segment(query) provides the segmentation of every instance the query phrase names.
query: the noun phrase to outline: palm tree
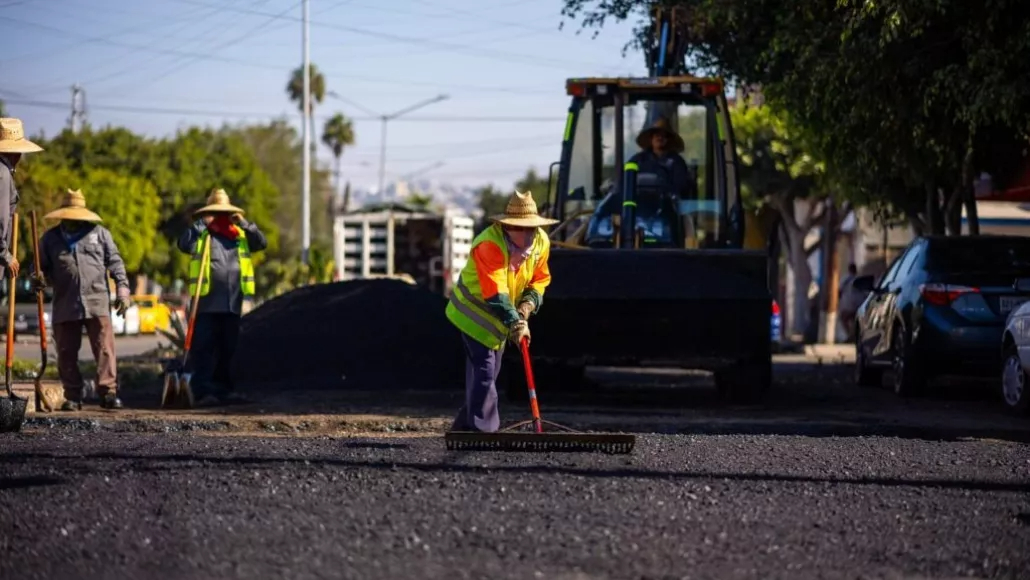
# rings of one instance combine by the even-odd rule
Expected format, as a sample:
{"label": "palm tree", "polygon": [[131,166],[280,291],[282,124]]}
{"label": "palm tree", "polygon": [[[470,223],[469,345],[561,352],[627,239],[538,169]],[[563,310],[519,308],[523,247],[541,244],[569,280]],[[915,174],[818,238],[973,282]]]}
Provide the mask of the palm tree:
{"label": "palm tree", "polygon": [[[316,65],[309,63],[310,88],[309,119],[311,135],[314,136],[314,112],[315,106],[323,102],[326,91],[326,84],[324,75],[318,71]],[[303,67],[299,66],[293,71],[286,87],[286,91],[291,101],[295,102],[299,111],[303,112],[303,100],[304,90]],[[316,145],[314,137],[311,141],[311,150],[315,151]]]}
{"label": "palm tree", "polygon": [[351,120],[347,118],[341,113],[337,113],[325,123],[322,134],[321,142],[331,149],[335,160],[335,188],[338,192],[340,184],[340,171],[341,157],[343,152],[346,147],[351,146],[355,143],[355,136]]}

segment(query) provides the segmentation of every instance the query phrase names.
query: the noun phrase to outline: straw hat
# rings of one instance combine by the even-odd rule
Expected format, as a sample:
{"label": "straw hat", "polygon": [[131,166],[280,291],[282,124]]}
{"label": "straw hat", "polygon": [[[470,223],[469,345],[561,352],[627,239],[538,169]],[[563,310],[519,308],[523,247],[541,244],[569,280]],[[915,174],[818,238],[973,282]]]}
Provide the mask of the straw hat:
{"label": "straw hat", "polygon": [[657,132],[661,132],[665,134],[669,142],[669,146],[672,151],[678,153],[683,151],[685,147],[683,139],[675,132],[670,127],[669,121],[665,117],[660,117],[649,127],[641,131],[636,140],[637,145],[644,150],[651,150],[651,136]]}
{"label": "straw hat", "polygon": [[539,227],[558,223],[558,220],[541,217],[538,213],[537,206],[530,192],[522,193],[516,190],[508,202],[504,214],[494,215],[490,219],[503,225],[519,227]]}
{"label": "straw hat", "polygon": [[193,212],[195,216],[203,213],[236,213],[243,214],[244,210],[231,204],[230,199],[224,189],[216,188],[211,193],[207,199],[207,205]]}
{"label": "straw hat", "polygon": [[99,223],[103,220],[95,213],[87,209],[84,196],[80,190],[71,190],[69,189],[65,195],[60,208],[45,215],[43,219],[72,220]]}
{"label": "straw hat", "polygon": [[23,126],[21,120],[14,118],[0,118],[0,153],[29,153],[38,152],[43,150],[40,146],[25,138]]}

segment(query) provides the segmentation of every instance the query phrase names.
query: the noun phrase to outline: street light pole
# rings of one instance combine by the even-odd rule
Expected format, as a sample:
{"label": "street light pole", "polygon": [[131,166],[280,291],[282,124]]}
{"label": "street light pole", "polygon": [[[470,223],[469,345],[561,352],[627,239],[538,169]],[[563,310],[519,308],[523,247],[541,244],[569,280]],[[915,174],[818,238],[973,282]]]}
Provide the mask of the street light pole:
{"label": "street light pole", "polygon": [[386,148],[387,122],[406,114],[434,103],[448,99],[450,97],[444,93],[433,98],[422,101],[404,109],[388,115],[380,115],[382,125],[381,132],[380,166],[379,173],[379,191],[385,194],[385,170]]}
{"label": "street light pole", "polygon": [[311,155],[310,114],[310,70],[309,17],[308,0],[302,0],[303,22],[303,95],[302,102],[303,148],[302,191],[302,263],[307,266],[309,262],[310,240],[310,173]]}

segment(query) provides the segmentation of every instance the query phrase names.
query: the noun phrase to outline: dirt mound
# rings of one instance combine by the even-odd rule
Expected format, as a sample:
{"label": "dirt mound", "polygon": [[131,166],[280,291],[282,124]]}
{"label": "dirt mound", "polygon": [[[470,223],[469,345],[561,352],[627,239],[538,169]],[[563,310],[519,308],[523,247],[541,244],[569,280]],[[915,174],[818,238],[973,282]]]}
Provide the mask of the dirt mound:
{"label": "dirt mound", "polygon": [[278,297],[257,308],[242,319],[241,334],[233,365],[235,381],[247,384],[288,380],[299,388],[364,388],[387,389],[463,388],[464,354],[459,332],[445,317],[445,298],[421,288],[395,280],[380,279],[341,282],[304,287]]}

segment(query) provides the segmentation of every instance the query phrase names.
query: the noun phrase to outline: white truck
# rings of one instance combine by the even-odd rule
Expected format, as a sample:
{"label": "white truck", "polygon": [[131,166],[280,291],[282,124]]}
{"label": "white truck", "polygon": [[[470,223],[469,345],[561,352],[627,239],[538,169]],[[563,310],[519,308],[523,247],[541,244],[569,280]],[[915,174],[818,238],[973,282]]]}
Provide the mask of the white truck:
{"label": "white truck", "polygon": [[449,209],[442,214],[419,210],[403,204],[396,203],[391,205],[355,210],[336,217],[333,228],[335,273],[336,280],[347,280],[382,277],[406,278],[435,292],[448,295],[469,255],[473,235],[474,219],[459,210]]}

